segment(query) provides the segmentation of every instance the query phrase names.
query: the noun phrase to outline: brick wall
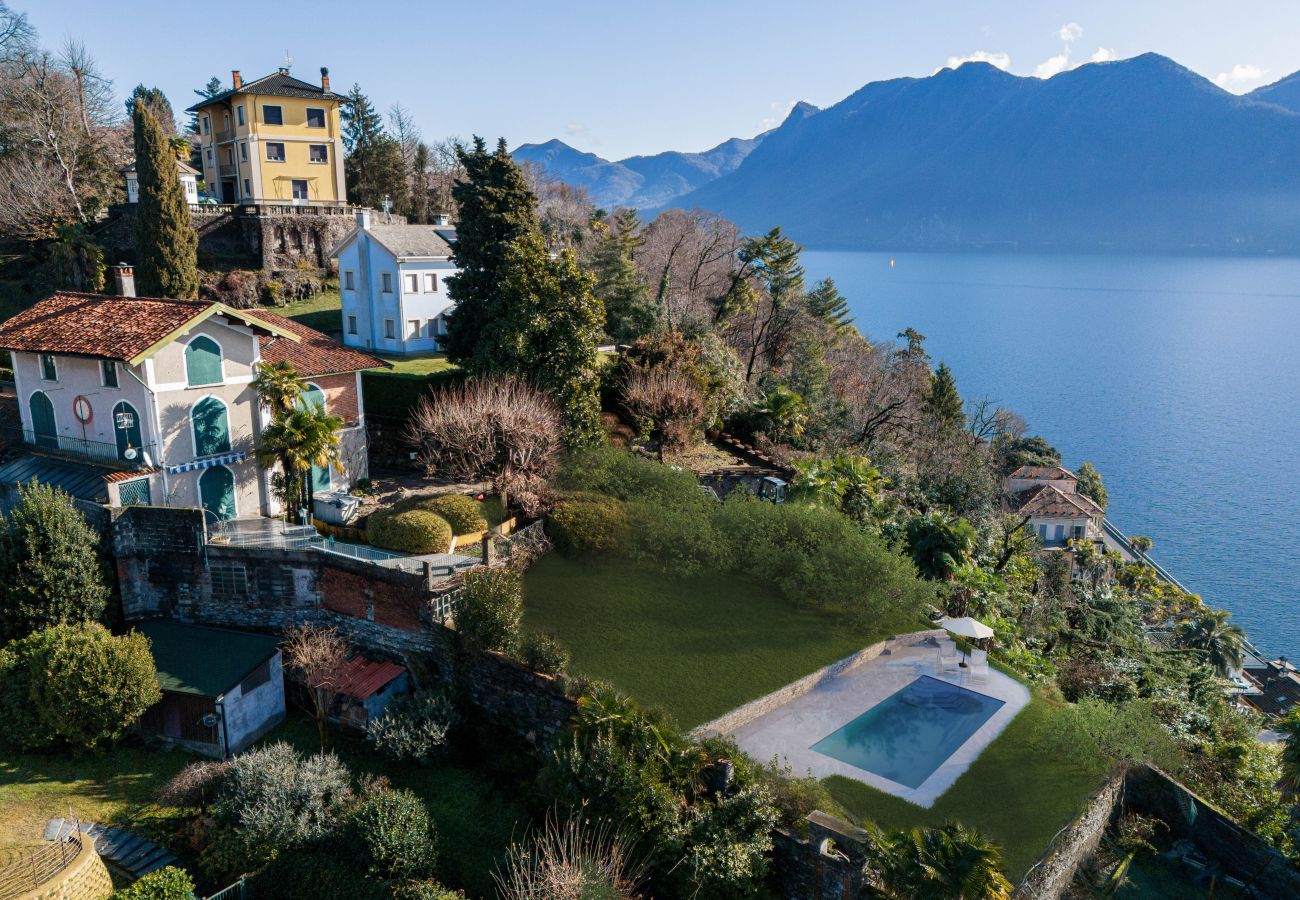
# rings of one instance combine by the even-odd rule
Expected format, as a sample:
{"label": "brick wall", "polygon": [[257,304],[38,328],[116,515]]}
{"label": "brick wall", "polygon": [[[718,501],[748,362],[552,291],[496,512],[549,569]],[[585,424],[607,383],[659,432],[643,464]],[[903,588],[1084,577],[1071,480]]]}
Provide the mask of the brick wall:
{"label": "brick wall", "polygon": [[357,392],[357,378],[354,372],[306,379],[317,386],[325,393],[327,410],[330,414],[339,416],[349,422],[356,421],[360,415]]}

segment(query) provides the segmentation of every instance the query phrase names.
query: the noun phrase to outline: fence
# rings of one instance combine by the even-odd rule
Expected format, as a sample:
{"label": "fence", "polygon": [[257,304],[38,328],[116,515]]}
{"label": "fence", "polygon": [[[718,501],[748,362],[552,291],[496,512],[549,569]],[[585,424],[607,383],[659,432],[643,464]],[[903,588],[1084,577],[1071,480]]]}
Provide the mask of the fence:
{"label": "fence", "polygon": [[22,848],[0,851],[0,900],[18,897],[39,887],[52,879],[74,861],[81,852],[84,838],[77,822],[74,818],[71,832],[60,839],[30,848]]}
{"label": "fence", "polygon": [[245,877],[241,877],[239,880],[214,894],[208,896],[205,900],[251,900],[253,893]]}
{"label": "fence", "polygon": [[90,440],[66,435],[50,434],[23,429],[23,441],[41,450],[56,452],[69,456],[132,468],[151,465],[156,456],[154,444],[148,444],[141,447],[121,447],[117,444]]}

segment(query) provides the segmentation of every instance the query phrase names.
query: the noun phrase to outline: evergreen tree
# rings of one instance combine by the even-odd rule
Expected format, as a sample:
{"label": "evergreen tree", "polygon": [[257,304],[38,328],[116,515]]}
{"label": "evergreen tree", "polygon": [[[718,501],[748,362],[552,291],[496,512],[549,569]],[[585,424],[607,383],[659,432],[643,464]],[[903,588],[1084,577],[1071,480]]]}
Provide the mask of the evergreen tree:
{"label": "evergreen tree", "polygon": [[[209,99],[223,92],[223,87],[219,78],[213,75],[202,89],[196,89],[193,93],[202,99]],[[188,133],[198,135],[200,130],[198,112],[191,112],[188,125]]]}
{"label": "evergreen tree", "polygon": [[354,83],[341,110],[343,129],[342,136],[347,154],[345,161],[345,177],[349,199],[357,205],[382,208],[386,198],[392,210],[401,210],[407,206],[408,188],[406,167],[400,144],[386,132],[382,119],[367,96]]}
{"label": "evergreen tree", "polygon": [[148,88],[142,83],[136,86],[125,102],[127,115],[133,118],[136,106],[142,104],[146,106],[158,121],[165,134],[170,137],[176,130],[174,113],[171,105],[162,90],[156,87]]}
{"label": "evergreen tree", "polygon": [[137,278],[141,295],[191,299],[198,295],[197,234],[192,224],[189,208],[179,177],[176,157],[160,125],[146,104],[137,103],[134,114],[134,135],[139,196],[136,218]]}
{"label": "evergreen tree", "polygon": [[1077,472],[1077,492],[1088,497],[1098,504],[1104,510],[1108,503],[1108,494],[1100,474],[1093,464],[1085,461],[1080,466]]}
{"label": "evergreen tree", "polygon": [[930,390],[925,399],[925,407],[935,425],[941,430],[961,429],[965,423],[965,416],[963,402],[957,390],[954,377],[946,364],[941,362],[931,379]]}
{"label": "evergreen tree", "polygon": [[510,248],[503,265],[498,289],[501,317],[487,326],[480,341],[478,363],[488,365],[487,371],[520,375],[551,395],[566,417],[566,445],[571,449],[599,444],[601,436],[597,346],[604,317],[603,305],[593,292],[594,279],[579,266],[572,251],[566,250],[552,259],[538,230],[523,234]]}
{"label": "evergreen tree", "polygon": [[621,209],[610,219],[599,218],[594,224],[595,240],[590,242],[590,269],[595,278],[595,293],[604,302],[606,317],[604,329],[606,335],[618,342],[629,342],[658,330],[659,320],[658,309],[634,262],[635,253],[641,244],[640,222],[634,209]]}
{"label": "evergreen tree", "polygon": [[448,278],[448,291],[456,306],[448,321],[447,352],[450,360],[474,370],[492,370],[491,345],[480,347],[485,329],[501,318],[502,303],[497,291],[505,260],[513,244],[523,235],[538,232],[540,227],[536,211],[536,198],[501,139],[494,153],[487,152],[483,139],[476,137],[472,148],[456,147],[466,178],[451,189],[459,211],[453,258],[460,272]]}
{"label": "evergreen tree", "polygon": [[54,287],[65,290],[98,292],[104,289],[104,251],[81,222],[60,225],[50,249],[50,269]]}
{"label": "evergreen tree", "polygon": [[832,279],[826,278],[816,284],[807,296],[808,309],[811,314],[830,325],[837,331],[847,331],[852,329],[854,320],[849,310],[847,298],[839,292]]}
{"label": "evergreen tree", "polygon": [[33,482],[19,487],[19,501],[6,518],[0,519],[0,645],[51,625],[94,621],[103,617],[109,596],[97,554],[98,537],[65,491]]}

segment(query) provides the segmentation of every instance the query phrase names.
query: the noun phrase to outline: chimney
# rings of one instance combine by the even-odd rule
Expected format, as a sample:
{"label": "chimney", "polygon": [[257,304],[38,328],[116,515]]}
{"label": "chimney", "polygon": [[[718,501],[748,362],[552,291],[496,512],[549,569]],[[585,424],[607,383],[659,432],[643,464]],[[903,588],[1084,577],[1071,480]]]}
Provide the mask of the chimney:
{"label": "chimney", "polygon": [[111,267],[111,271],[116,295],[122,297],[135,297],[136,293],[133,270],[133,266],[123,263]]}
{"label": "chimney", "polygon": [[242,77],[239,70],[232,70],[231,74],[232,76],[232,86],[234,90],[239,90],[242,86]]}
{"label": "chimney", "polygon": [[321,67],[320,71],[321,77],[321,83],[322,91],[328,93],[330,90],[330,84],[329,69],[326,67]]}
{"label": "chimney", "polygon": [[370,209],[366,208],[358,211],[356,214],[356,220],[358,227],[362,230],[369,230],[371,222],[370,217]]}
{"label": "chimney", "polygon": [[440,212],[433,215],[433,225],[435,226],[446,227],[450,225],[450,216],[444,212]]}
{"label": "chimney", "polygon": [[281,75],[289,75],[289,67],[280,67],[278,70]]}

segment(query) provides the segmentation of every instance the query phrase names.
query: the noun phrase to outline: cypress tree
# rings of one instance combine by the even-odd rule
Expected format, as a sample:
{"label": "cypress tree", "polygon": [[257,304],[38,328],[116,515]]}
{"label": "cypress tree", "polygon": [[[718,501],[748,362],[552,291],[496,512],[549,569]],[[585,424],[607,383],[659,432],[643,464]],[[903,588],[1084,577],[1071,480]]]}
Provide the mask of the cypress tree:
{"label": "cypress tree", "polygon": [[961,428],[965,423],[964,406],[955,384],[955,380],[946,364],[941,362],[931,379],[930,391],[925,401],[925,405],[935,424],[942,430]]}
{"label": "cypress tree", "polygon": [[458,212],[454,260],[461,271],[448,279],[449,295],[456,305],[448,323],[447,350],[449,359],[474,371],[493,371],[495,346],[483,339],[486,328],[502,318],[502,302],[497,292],[507,255],[520,236],[540,233],[535,197],[501,139],[494,153],[487,152],[484,140],[476,137],[471,149],[457,146],[457,155],[465,171],[465,179],[451,188]]}
{"label": "cypress tree", "polygon": [[137,280],[142,295],[188,299],[197,297],[199,284],[197,260],[197,236],[179,177],[176,157],[166,134],[146,103],[136,103],[133,114],[137,177],[139,186],[136,226]]}

